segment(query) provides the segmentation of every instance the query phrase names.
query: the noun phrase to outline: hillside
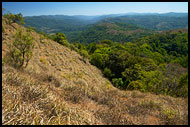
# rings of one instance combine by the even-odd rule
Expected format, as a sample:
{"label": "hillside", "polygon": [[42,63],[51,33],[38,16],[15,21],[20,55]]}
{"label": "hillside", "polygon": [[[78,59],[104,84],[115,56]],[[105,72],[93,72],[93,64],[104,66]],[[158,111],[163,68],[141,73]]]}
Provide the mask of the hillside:
{"label": "hillside", "polygon": [[[17,124],[34,125],[55,125],[59,124],[64,125],[69,125],[73,124],[78,125],[114,125],[118,124],[123,125],[175,125],[173,124],[188,125],[188,98],[177,98],[161,95],[156,95],[152,93],[142,93],[138,91],[119,90],[110,83],[108,79],[104,78],[100,70],[90,64],[88,60],[84,61],[80,55],[74,51],[51,40],[47,39],[40,41],[40,35],[35,32],[31,32],[31,34],[34,38],[35,46],[33,50],[33,56],[26,69],[21,70],[13,68],[5,62],[2,63],[2,125],[13,125]],[[2,34],[2,59],[4,60],[9,49],[8,45],[13,41],[17,28],[27,31],[24,27],[14,23],[11,25],[6,24],[6,19],[2,18],[2,23],[4,30]]]}

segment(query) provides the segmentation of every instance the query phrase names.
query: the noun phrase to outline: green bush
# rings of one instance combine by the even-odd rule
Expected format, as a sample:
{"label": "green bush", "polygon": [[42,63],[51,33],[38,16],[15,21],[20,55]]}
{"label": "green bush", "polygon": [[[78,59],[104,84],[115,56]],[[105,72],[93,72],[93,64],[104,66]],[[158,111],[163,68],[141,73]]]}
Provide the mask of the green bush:
{"label": "green bush", "polygon": [[122,78],[114,78],[113,77],[112,82],[114,85],[115,86],[119,88],[123,88],[124,82],[123,84]]}
{"label": "green bush", "polygon": [[104,68],[103,75],[104,73],[104,76],[110,79],[115,75],[113,74],[112,74],[111,70],[108,68]]}
{"label": "green bush", "polygon": [[128,84],[127,89],[132,90],[139,90],[143,92],[145,91],[144,87],[141,81],[139,80],[135,81],[133,81]]}
{"label": "green bush", "polygon": [[18,67],[19,68],[23,66],[27,67],[28,63],[32,56],[32,49],[34,48],[33,37],[28,33],[23,32],[21,29],[18,29],[16,33],[15,38],[12,44],[10,44],[9,49],[10,47],[8,54],[9,60],[8,62],[15,67]]}
{"label": "green bush", "polygon": [[57,32],[56,35],[52,36],[53,40],[63,45],[65,45],[65,44],[67,40],[66,41],[66,36],[62,33]]}
{"label": "green bush", "polygon": [[81,50],[80,53],[81,56],[83,56],[83,59],[86,58],[90,57],[89,56],[88,52],[85,50]]}

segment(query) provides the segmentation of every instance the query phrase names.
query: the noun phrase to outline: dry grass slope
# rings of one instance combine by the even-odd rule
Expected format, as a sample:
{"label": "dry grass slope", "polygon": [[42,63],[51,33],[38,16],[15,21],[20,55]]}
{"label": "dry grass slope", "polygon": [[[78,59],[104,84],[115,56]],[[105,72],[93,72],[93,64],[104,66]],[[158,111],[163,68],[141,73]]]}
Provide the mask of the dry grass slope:
{"label": "dry grass slope", "polygon": [[[34,54],[27,68],[23,70],[18,70],[4,63],[2,66],[2,125],[19,125],[23,124],[28,125],[58,125],[69,125],[73,124],[78,125],[93,125],[97,124],[102,125],[104,124],[109,125],[120,125],[124,124],[131,125],[137,125],[141,124],[146,125],[156,125],[179,124],[183,125],[188,124],[188,99],[180,98],[174,98],[169,96],[157,95],[149,93],[142,93],[138,91],[122,91],[114,88],[108,80],[102,76],[101,72],[96,67],[92,66],[89,62],[85,63],[81,61],[82,57],[74,51],[72,51],[68,48],[60,45],[51,40],[45,39],[42,41],[46,43],[40,43],[40,37],[37,33],[33,32],[31,33],[35,40]],[[13,26],[7,25],[4,18],[3,19],[4,33],[2,33],[3,38],[2,45],[2,58],[4,58],[8,50],[7,44],[11,42],[14,36],[14,34],[17,28],[26,29],[14,23]]]}

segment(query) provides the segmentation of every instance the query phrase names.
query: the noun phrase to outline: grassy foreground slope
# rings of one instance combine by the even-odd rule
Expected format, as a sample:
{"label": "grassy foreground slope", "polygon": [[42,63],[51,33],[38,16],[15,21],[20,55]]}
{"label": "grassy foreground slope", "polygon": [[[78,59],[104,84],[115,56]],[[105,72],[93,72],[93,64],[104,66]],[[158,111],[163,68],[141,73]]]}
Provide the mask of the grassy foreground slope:
{"label": "grassy foreground slope", "polygon": [[[40,41],[40,35],[35,32],[31,32],[31,34],[34,38],[35,46],[33,50],[33,56],[26,69],[20,70],[14,68],[3,62],[2,65],[2,124],[5,125],[25,124],[30,125],[56,124],[68,125],[72,124],[79,125],[85,125],[104,124],[108,125],[113,124],[119,124],[136,125],[143,124],[147,125],[154,124],[158,125],[177,124],[188,125],[188,99],[180,98],[174,98],[169,96],[157,95],[150,93],[142,93],[138,91],[123,91],[116,88],[105,78],[102,76],[101,71],[87,61],[83,61],[81,56],[74,51],[51,40],[47,39]],[[4,18],[3,19],[2,24],[4,28],[4,32],[2,34],[2,59],[4,59],[8,50],[8,45],[13,41],[15,33],[18,28],[25,30],[25,28],[17,24],[7,25]]]}

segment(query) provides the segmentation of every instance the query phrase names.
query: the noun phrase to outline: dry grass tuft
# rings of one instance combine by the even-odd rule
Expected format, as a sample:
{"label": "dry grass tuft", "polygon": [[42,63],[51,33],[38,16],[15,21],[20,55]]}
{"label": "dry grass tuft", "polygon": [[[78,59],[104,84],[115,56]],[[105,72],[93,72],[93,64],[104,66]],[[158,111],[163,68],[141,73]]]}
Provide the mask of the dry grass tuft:
{"label": "dry grass tuft", "polygon": [[73,87],[68,87],[64,89],[64,94],[63,92],[64,96],[64,99],[68,101],[72,101],[70,102],[77,104],[75,103],[80,103],[84,101],[85,99],[85,89],[83,87],[77,86],[71,86]]}
{"label": "dry grass tuft", "polygon": [[24,85],[21,91],[23,91],[21,93],[21,97],[23,101],[28,102],[32,102],[37,100],[41,98],[42,98],[42,99],[46,97],[46,94],[44,90],[43,89],[39,89],[35,88],[35,85],[34,87],[28,86],[26,85],[25,87]]}
{"label": "dry grass tuft", "polygon": [[47,82],[49,82],[55,85],[55,87],[60,87],[61,85],[61,84],[60,80],[56,78],[56,77],[51,74],[46,74],[41,77],[42,79],[42,81]]}

